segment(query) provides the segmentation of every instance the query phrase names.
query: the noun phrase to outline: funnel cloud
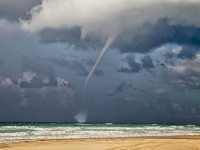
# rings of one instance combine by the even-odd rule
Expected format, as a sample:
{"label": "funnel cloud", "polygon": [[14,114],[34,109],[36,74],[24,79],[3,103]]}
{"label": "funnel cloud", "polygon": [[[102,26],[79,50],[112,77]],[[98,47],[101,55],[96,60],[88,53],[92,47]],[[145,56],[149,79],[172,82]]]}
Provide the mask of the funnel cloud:
{"label": "funnel cloud", "polygon": [[88,75],[85,82],[84,89],[84,94],[85,96],[89,81],[91,80],[91,78],[93,75],[101,60],[110,46],[113,42],[115,38],[115,36],[112,36],[107,40],[105,45],[101,51],[101,52],[98,57],[96,61]]}

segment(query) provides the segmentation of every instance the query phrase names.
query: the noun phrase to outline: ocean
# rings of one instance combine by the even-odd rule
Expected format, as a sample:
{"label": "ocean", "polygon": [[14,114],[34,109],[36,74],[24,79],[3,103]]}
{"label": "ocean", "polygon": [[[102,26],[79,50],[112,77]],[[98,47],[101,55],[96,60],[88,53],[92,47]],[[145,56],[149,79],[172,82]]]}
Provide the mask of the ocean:
{"label": "ocean", "polygon": [[42,140],[59,139],[63,139],[86,138],[95,138],[112,137],[110,138],[119,137],[130,137],[153,136],[168,136],[191,135],[200,135],[200,126],[190,125],[179,126],[171,125],[155,125],[157,124],[149,125],[127,124],[114,124],[110,123],[102,124],[87,124],[73,123],[75,124],[69,123],[0,123],[0,143],[12,142],[26,140]]}

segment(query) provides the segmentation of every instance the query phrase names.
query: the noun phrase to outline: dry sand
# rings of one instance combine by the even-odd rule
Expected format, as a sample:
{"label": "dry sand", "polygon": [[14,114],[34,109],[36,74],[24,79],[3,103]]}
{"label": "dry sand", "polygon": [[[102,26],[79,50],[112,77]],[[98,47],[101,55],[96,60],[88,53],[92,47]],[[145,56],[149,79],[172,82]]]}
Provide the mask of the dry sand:
{"label": "dry sand", "polygon": [[3,144],[0,144],[0,149],[5,150],[200,150],[200,136],[180,136],[178,137],[159,137],[131,138],[116,138],[112,139],[112,138],[90,139],[81,139],[61,140],[38,141],[32,141]]}

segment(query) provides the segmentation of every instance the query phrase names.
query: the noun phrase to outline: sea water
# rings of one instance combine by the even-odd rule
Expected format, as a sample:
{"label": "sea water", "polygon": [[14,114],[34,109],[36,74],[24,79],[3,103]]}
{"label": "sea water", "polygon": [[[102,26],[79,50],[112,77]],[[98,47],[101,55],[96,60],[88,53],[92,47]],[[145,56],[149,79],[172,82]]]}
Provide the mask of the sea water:
{"label": "sea water", "polygon": [[110,138],[119,137],[130,137],[153,136],[169,136],[190,135],[200,135],[200,126],[190,125],[181,126],[169,125],[147,125],[125,124],[114,124],[110,123],[104,124],[80,124],[60,123],[0,123],[0,143],[1,143],[25,140],[44,140],[63,139],[86,138],[95,138],[112,137]]}

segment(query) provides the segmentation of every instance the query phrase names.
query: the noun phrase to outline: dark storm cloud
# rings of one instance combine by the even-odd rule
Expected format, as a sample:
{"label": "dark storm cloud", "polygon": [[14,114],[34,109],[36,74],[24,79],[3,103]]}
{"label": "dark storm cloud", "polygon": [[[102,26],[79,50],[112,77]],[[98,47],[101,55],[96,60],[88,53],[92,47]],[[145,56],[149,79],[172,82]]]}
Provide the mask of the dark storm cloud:
{"label": "dark storm cloud", "polygon": [[23,88],[40,88],[48,85],[48,84],[43,82],[43,80],[36,76],[34,76],[31,80],[30,82],[25,81],[21,81],[20,83],[20,87]]}
{"label": "dark storm cloud", "polygon": [[104,73],[101,69],[97,69],[96,71],[95,69],[94,76],[100,76],[104,75]]}
{"label": "dark storm cloud", "polygon": [[136,62],[134,57],[131,55],[129,56],[127,56],[125,60],[126,63],[127,61],[127,65],[128,64],[130,68],[127,68],[123,67],[118,70],[118,72],[127,73],[138,73],[141,69],[141,64]]}
{"label": "dark storm cloud", "polygon": [[[169,96],[162,94],[152,95],[154,89],[149,90],[142,82],[133,86],[139,85],[147,88],[137,95],[136,91],[132,89],[131,78],[127,78],[127,82],[120,82],[116,76],[116,72],[110,72],[113,80],[103,78],[103,80],[99,79],[96,83],[104,83],[101,81],[110,81],[105,83],[105,87],[108,85],[112,86],[113,82],[119,82],[118,85],[108,97],[93,93],[94,97],[89,97],[87,102],[83,101],[82,94],[74,89],[63,79],[59,78],[58,74],[67,75],[68,71],[65,72],[65,67],[70,70],[76,73],[76,75],[86,76],[90,67],[94,64],[94,60],[82,60],[81,55],[75,60],[70,60],[58,57],[64,52],[68,54],[65,49],[60,51],[60,44],[44,45],[40,46],[41,43],[68,43],[76,46],[85,48],[93,44],[98,45],[97,39],[82,39],[80,34],[81,28],[77,27],[69,29],[46,29],[40,32],[40,43],[36,46],[35,38],[28,38],[27,34],[18,29],[17,24],[7,23],[3,23],[0,30],[0,46],[4,54],[2,58],[5,68],[3,77],[0,77],[0,121],[74,121],[74,116],[84,107],[89,114],[88,121],[93,122],[140,123],[199,123],[200,105],[198,91],[195,98],[195,94],[187,95],[180,97],[183,93],[170,99],[167,98],[174,94]],[[191,47],[199,46],[199,28],[176,25],[170,25],[166,20],[162,20],[155,24],[147,24],[126,34],[125,33],[117,39],[113,46],[120,49],[124,52],[140,51],[146,53],[151,49],[166,43],[179,43],[185,45],[194,45]],[[169,59],[176,57],[185,61],[185,58],[193,59],[182,65],[188,68],[182,73],[167,68],[169,64],[166,62],[160,63],[163,70],[165,84],[171,83],[172,87],[187,89],[198,90],[200,87],[199,83],[200,75],[198,70],[199,64],[193,61],[198,56],[194,55],[198,49],[187,48],[188,51],[184,50],[179,53],[178,57],[174,55],[169,56]],[[150,56],[144,56],[139,62],[133,57],[126,58],[125,61],[129,66],[122,68],[122,72],[131,73],[136,73],[142,70],[153,69],[154,61]],[[26,12],[22,9],[17,10],[24,12],[15,14],[8,13],[2,17],[14,21]],[[69,83],[74,82],[73,80],[80,81],[76,86],[80,89],[82,80],[74,76],[69,76]],[[30,80],[22,76],[25,72],[31,72]],[[149,76],[144,77],[141,75],[140,80],[148,82]],[[110,59],[114,62],[120,60],[113,55]],[[13,0],[10,8],[6,8],[8,12],[17,1]],[[63,71],[54,72],[58,66],[62,67]],[[102,70],[97,70],[95,75],[103,75]],[[98,91],[102,91],[99,85],[92,87]],[[20,7],[16,4],[14,8],[20,8],[22,0],[18,0]],[[12,77],[8,76],[7,70],[11,70]],[[31,3],[34,1],[24,0],[23,3]],[[0,3],[0,12],[5,11],[2,7],[1,2]],[[56,54],[58,58],[50,59],[51,65],[48,58],[57,57],[53,55]],[[107,70],[113,70],[107,64]],[[4,0],[4,2],[11,3],[11,0]],[[120,74],[123,79],[127,77]],[[24,53],[29,54],[20,57]],[[163,91],[157,91],[157,93],[163,93]],[[172,66],[177,65],[174,61]],[[57,50],[52,52],[55,48]]]}
{"label": "dark storm cloud", "polygon": [[49,80],[49,84],[53,86],[58,84],[57,83],[55,76],[55,73],[53,67],[47,63],[46,63],[44,58],[38,56],[34,56],[24,55],[22,58],[21,56],[22,60],[22,70],[25,71],[32,71],[41,76],[42,75],[47,76]]}
{"label": "dark storm cloud", "polygon": [[[86,76],[88,75],[88,71],[84,65],[80,61],[76,60],[69,60],[62,58],[52,58],[50,59],[49,59],[52,63],[61,67],[68,68],[70,70],[75,71],[77,75],[82,76]],[[99,76],[103,75],[105,73],[101,70],[99,69],[97,69],[94,74],[94,75]],[[86,64],[88,63],[92,63],[91,62],[91,60],[89,60],[89,62],[88,61],[87,59],[86,62],[84,61]],[[90,64],[88,64],[88,65],[92,65]]]}
{"label": "dark storm cloud", "polygon": [[182,89],[199,89],[200,85],[200,73],[192,68],[188,68],[182,73],[176,72],[169,70],[168,69],[166,73],[168,76],[168,80],[170,80],[170,82],[174,87]]}
{"label": "dark storm cloud", "polygon": [[171,51],[168,52],[164,54],[166,59],[167,59],[169,64],[171,61],[171,64],[173,64],[173,60],[174,58],[179,59],[192,59],[196,57],[196,53],[197,55],[198,53],[200,49],[200,48],[196,46],[182,45],[181,44],[181,48],[180,52],[179,52],[176,54],[175,54]]}
{"label": "dark storm cloud", "polygon": [[161,66],[163,67],[161,68],[158,67],[158,68],[154,70],[155,72],[158,76],[159,77],[168,84],[170,84],[172,87],[178,89],[176,90],[193,89],[197,89],[199,88],[200,76],[200,71],[198,66],[200,65],[200,56],[197,48],[195,47],[182,47],[179,53],[177,54],[175,54],[171,52],[163,55],[162,61],[163,60],[164,61]]}
{"label": "dark storm cloud", "polygon": [[0,56],[0,66],[5,63],[4,58],[3,60]]}
{"label": "dark storm cloud", "polygon": [[184,46],[179,54],[178,53],[178,58],[185,59],[193,59],[199,51],[200,50],[199,47],[185,46]]}
{"label": "dark storm cloud", "polygon": [[49,59],[50,61],[51,62],[54,64],[55,64],[61,67],[65,67],[71,70],[76,72],[77,74],[81,75],[86,76],[88,72],[84,66],[77,60],[69,60],[62,58],[58,59],[56,58],[53,58]]}
{"label": "dark storm cloud", "polygon": [[58,43],[56,42],[64,43],[68,42],[69,44],[76,45],[81,45],[83,44],[81,38],[81,28],[77,27],[73,27],[75,28],[67,29],[46,29],[40,32],[39,34],[41,39],[40,39],[42,43]]}
{"label": "dark storm cloud", "polygon": [[125,82],[121,82],[115,89],[113,93],[109,94],[105,94],[108,96],[113,96],[119,93],[123,92],[128,89],[132,87],[132,84]]}
{"label": "dark storm cloud", "polygon": [[95,62],[95,60],[91,59],[85,59],[81,61],[83,62],[81,63],[83,63],[88,66],[93,66]]}
{"label": "dark storm cloud", "polygon": [[[155,123],[178,124],[199,123],[200,105],[198,101],[193,101],[183,100],[179,101],[171,99],[160,97],[152,97],[152,91],[147,91],[147,97],[144,93],[141,95],[134,94],[134,97],[128,97],[125,101],[121,98],[106,100],[99,98],[101,101],[97,99],[94,102],[94,99],[87,101],[86,108],[89,115],[88,118],[88,122],[102,122],[127,123]],[[74,115],[77,113],[78,107],[81,103],[73,100],[72,98],[73,90],[67,85],[51,87],[27,88],[21,88],[15,83],[10,79],[0,77],[0,99],[1,103],[0,108],[0,119],[3,121],[64,121],[74,121]],[[122,92],[126,90],[132,86],[128,83],[122,81],[116,89],[117,92]]]}
{"label": "dark storm cloud", "polygon": [[155,66],[154,66],[152,58],[150,56],[146,55],[145,56],[141,58],[141,63],[139,63],[135,61],[135,57],[132,55],[128,55],[124,61],[128,64],[129,68],[123,67],[117,70],[118,72],[125,73],[137,73],[141,71],[142,70],[147,70],[155,68]]}
{"label": "dark storm cloud", "polygon": [[[73,103],[72,99],[74,90],[69,86],[64,79],[58,78],[56,79],[58,84],[54,86],[46,86],[43,82],[39,77],[33,76],[30,81],[24,81],[24,77],[16,79],[12,79],[8,78],[0,77],[0,104],[1,102],[0,109],[0,117],[1,121],[42,121],[46,121],[54,119],[59,119],[58,114],[65,114],[63,113],[69,114],[73,112],[70,107]],[[26,86],[22,87],[22,83],[26,83]],[[66,117],[70,120],[71,115]]]}
{"label": "dark storm cloud", "polygon": [[1,0],[0,3],[0,19],[3,18],[13,21],[17,21],[19,17],[25,16],[31,9],[32,8],[37,5],[40,4],[41,4],[41,0]]}
{"label": "dark storm cloud", "polygon": [[141,59],[142,63],[142,67],[145,69],[151,69],[155,67],[153,63],[153,61],[151,57],[147,55],[148,56],[145,56]]}
{"label": "dark storm cloud", "polygon": [[[112,45],[114,49],[115,48],[120,49],[121,52],[133,52],[146,53],[150,51],[155,48],[159,47],[167,43],[175,43],[183,45],[187,45],[199,47],[200,45],[200,28],[195,27],[191,26],[175,25],[169,23],[168,19],[160,19],[157,23],[153,24],[147,23],[139,27],[134,29],[130,32],[125,32],[121,34],[117,37]],[[40,32],[41,42],[44,43],[58,43],[56,42],[64,43],[68,43],[76,46],[80,48],[85,49],[89,47],[96,47],[103,46],[99,39],[94,37],[92,38],[88,36],[85,40],[81,38],[81,27],[75,27],[70,29],[45,29]]]}
{"label": "dark storm cloud", "polygon": [[39,33],[40,41],[45,44],[58,43],[67,43],[67,44],[75,46],[75,47],[80,49],[84,49],[84,50],[88,48],[95,48],[102,45],[101,44],[94,36],[93,38],[87,37],[85,39],[81,38],[81,27],[71,27],[73,28],[53,29],[49,28],[45,29],[40,32]]}
{"label": "dark storm cloud", "polygon": [[132,32],[125,33],[115,41],[114,45],[115,47],[120,49],[122,53],[123,52],[137,52],[144,53],[148,52],[154,48],[160,47],[161,46],[167,43],[175,43],[183,45],[200,46],[200,28],[190,26],[174,25],[169,24],[168,19],[161,19],[155,24],[145,24]]}
{"label": "dark storm cloud", "polygon": [[[179,98],[173,99],[152,95],[153,91],[150,91],[139,95],[135,92],[134,96],[128,97],[125,99],[122,98],[121,95],[117,95],[113,100],[101,100],[101,103],[95,104],[93,103],[90,109],[90,113],[89,120],[92,121],[108,122],[112,120],[112,122],[117,123],[123,122],[130,123],[151,123],[174,124],[187,124],[192,121],[194,124],[199,123],[199,116],[200,110],[199,112],[200,104],[198,98],[192,101],[189,101],[185,99]],[[96,105],[96,107],[93,106]]]}

